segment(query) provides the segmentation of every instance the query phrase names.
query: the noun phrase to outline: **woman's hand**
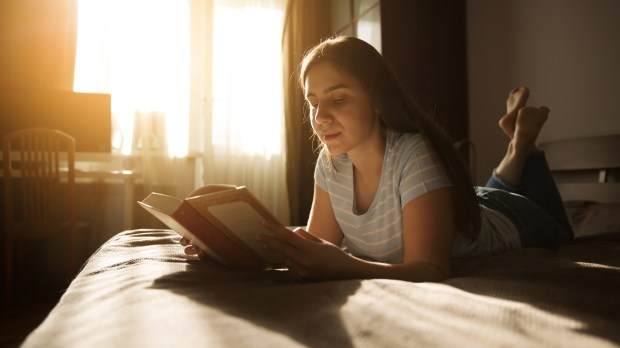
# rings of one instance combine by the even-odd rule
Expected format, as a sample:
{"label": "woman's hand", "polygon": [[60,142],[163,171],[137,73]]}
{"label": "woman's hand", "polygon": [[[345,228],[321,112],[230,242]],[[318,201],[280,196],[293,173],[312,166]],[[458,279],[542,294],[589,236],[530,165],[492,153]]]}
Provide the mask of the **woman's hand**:
{"label": "woman's hand", "polygon": [[339,247],[329,242],[319,238],[301,228],[292,231],[286,227],[275,225],[269,222],[264,222],[265,226],[269,228],[276,236],[266,235],[260,235],[259,238],[267,248],[277,255],[295,276],[301,280],[321,280],[353,278],[357,276],[356,272],[358,259],[345,252]]}
{"label": "woman's hand", "polygon": [[200,248],[192,244],[192,242],[184,237],[181,237],[179,243],[184,247],[184,251],[185,255],[192,259],[196,259],[198,260],[203,258],[205,254],[204,253]]}

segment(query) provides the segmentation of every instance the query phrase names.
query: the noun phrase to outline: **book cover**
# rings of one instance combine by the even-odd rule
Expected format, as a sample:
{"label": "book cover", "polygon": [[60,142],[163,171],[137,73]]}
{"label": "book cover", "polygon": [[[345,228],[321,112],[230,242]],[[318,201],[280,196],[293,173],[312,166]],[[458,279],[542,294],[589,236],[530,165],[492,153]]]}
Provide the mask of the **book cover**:
{"label": "book cover", "polygon": [[244,187],[190,197],[184,200],[171,196],[154,192],[138,203],[144,208],[170,228],[191,241],[213,259],[235,269],[251,270],[275,268],[279,262],[276,256],[263,247],[256,237],[260,234],[269,234],[273,233],[262,224],[263,219],[279,223],[270,211]]}

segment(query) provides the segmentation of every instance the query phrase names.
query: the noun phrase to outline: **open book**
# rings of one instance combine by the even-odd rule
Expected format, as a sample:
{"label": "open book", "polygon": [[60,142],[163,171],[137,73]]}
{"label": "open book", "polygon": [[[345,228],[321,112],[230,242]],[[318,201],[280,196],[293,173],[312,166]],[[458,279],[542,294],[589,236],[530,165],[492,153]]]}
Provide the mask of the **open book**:
{"label": "open book", "polygon": [[255,237],[260,234],[274,234],[262,224],[263,219],[280,224],[277,220],[247,188],[242,186],[217,192],[194,196],[183,199],[172,196],[154,192],[138,203],[167,226],[186,238],[212,258],[233,269],[246,270],[257,270],[275,268],[279,262],[275,255],[269,251]]}

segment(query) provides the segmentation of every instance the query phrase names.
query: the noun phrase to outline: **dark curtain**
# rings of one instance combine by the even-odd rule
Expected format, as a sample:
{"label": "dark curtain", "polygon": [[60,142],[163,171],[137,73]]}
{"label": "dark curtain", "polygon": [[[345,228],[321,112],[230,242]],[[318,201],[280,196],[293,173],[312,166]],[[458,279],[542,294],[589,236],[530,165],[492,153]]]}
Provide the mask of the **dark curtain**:
{"label": "dark curtain", "polygon": [[313,194],[313,174],[316,157],[311,139],[311,126],[304,116],[304,101],[303,94],[297,83],[297,69],[306,51],[329,35],[329,0],[288,0],[287,11],[283,35],[283,52],[285,104],[286,147],[287,155],[287,181],[290,205],[291,225],[306,225]]}

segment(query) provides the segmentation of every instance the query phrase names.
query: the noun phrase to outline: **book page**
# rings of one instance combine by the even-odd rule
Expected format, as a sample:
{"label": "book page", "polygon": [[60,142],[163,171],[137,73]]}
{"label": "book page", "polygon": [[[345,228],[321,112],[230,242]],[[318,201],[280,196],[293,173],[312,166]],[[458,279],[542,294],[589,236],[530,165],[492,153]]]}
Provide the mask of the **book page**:
{"label": "book page", "polygon": [[182,200],[176,197],[158,193],[151,193],[145,199],[138,203],[143,206],[145,205],[155,209],[164,213],[170,215],[176,211],[181,204]]}
{"label": "book page", "polygon": [[270,262],[279,262],[280,260],[276,258],[274,254],[269,251],[257,240],[256,236],[262,234],[274,234],[262,224],[263,217],[248,203],[244,201],[234,201],[230,202],[208,206],[207,211],[218,218],[220,222],[229,230],[234,232],[239,238],[264,259]]}

